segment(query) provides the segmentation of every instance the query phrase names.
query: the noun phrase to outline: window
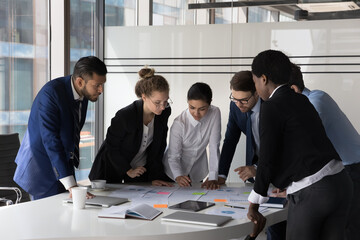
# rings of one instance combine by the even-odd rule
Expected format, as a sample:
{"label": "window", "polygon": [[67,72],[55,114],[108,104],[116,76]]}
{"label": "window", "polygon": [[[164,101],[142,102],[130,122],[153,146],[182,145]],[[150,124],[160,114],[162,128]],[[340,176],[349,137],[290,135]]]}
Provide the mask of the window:
{"label": "window", "polygon": [[26,130],[32,102],[40,88],[48,81],[48,59],[47,55],[48,49],[48,0],[38,0],[34,1],[24,0],[0,0],[0,105],[0,134],[4,134],[18,132],[21,141]]}
{"label": "window", "polygon": [[[94,43],[95,31],[95,27],[94,22],[96,14],[96,7],[95,0],[71,0],[70,3],[70,66],[71,74],[77,60],[84,56],[95,55]],[[89,101],[85,123],[80,134],[80,163],[79,168],[76,172],[76,179],[81,180],[86,179],[91,168],[95,155],[95,104]]]}

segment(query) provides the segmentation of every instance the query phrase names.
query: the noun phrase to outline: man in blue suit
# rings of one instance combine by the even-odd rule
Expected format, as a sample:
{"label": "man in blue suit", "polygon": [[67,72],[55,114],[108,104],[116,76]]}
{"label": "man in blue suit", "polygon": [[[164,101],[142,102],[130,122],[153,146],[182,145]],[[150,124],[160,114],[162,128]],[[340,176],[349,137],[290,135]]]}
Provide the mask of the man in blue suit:
{"label": "man in blue suit", "polygon": [[80,130],[84,124],[87,110],[88,100],[95,102],[103,91],[103,86],[106,80],[107,69],[104,63],[99,59],[93,56],[80,58],[74,68],[73,75],[57,78],[45,84],[39,92],[34,101],[32,106],[28,124],[28,128],[26,132],[15,161],[17,165],[16,171],[14,177],[14,181],[26,191],[30,194],[33,200],[44,198],[69,190],[71,195],[71,188],[77,185],[74,175],[74,167],[79,167],[79,148]]}
{"label": "man in blue suit", "polygon": [[256,174],[256,165],[258,157],[259,147],[259,115],[261,100],[256,91],[251,72],[249,71],[240,71],[234,75],[230,83],[231,94],[230,97],[230,110],[226,133],[221,153],[219,165],[219,176],[218,180],[219,184],[224,184],[226,180],[236,147],[242,133],[246,134],[246,165],[235,169],[238,173],[240,178],[244,181],[248,180],[253,182],[253,178]]}

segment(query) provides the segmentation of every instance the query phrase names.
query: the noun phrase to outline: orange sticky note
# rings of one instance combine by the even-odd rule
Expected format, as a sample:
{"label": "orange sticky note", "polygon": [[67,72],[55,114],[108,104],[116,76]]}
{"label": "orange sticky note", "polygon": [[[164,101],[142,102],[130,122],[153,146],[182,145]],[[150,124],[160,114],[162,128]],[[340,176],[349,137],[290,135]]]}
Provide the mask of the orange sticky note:
{"label": "orange sticky note", "polygon": [[214,202],[227,202],[227,200],[225,199],[214,199]]}
{"label": "orange sticky note", "polygon": [[166,204],[154,204],[153,207],[156,208],[166,208],[169,206]]}

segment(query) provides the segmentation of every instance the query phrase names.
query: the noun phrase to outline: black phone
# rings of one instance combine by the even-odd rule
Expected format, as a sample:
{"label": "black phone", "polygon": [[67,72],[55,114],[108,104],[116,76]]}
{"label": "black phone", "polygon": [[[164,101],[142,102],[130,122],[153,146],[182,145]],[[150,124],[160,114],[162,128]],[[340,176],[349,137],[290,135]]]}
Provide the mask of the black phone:
{"label": "black phone", "polygon": [[182,210],[196,212],[207,208],[215,205],[215,203],[209,202],[205,202],[192,200],[188,200],[168,207],[170,209]]}

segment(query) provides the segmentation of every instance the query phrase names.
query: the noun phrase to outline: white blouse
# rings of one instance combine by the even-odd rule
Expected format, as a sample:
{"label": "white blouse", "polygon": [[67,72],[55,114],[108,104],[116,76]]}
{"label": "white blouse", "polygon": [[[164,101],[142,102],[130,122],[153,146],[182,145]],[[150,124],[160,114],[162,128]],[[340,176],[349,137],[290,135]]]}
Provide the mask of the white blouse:
{"label": "white blouse", "polygon": [[[212,105],[210,105],[207,114],[199,121],[195,120],[190,113],[188,109],[182,112],[174,121],[170,131],[170,138],[168,148],[163,160],[166,174],[174,180],[179,176],[189,175],[191,180],[194,182],[199,182],[202,180],[209,174],[209,180],[217,180],[218,176],[218,166],[220,154],[219,145],[220,147],[221,133],[221,116],[219,108]],[[207,151],[207,146],[209,146],[209,155],[210,159],[208,162]]]}
{"label": "white blouse", "polygon": [[143,127],[143,133],[142,142],[140,148],[138,152],[135,156],[130,163],[132,169],[135,169],[136,167],[145,166],[147,161],[147,156],[146,151],[147,147],[151,144],[153,140],[154,126],[154,117],[147,126],[144,123]]}

